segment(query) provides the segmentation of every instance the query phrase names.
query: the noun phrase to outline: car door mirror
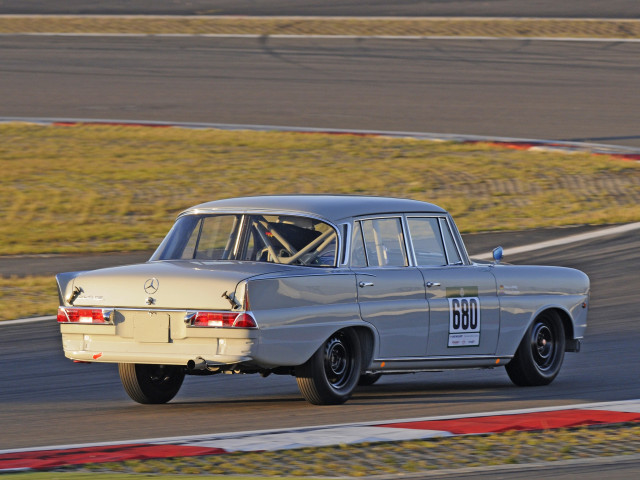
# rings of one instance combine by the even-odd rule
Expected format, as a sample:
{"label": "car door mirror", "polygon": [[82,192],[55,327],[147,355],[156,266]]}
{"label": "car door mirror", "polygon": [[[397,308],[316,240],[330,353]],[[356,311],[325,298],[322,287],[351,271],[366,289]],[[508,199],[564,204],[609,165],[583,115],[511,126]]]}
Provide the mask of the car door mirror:
{"label": "car door mirror", "polygon": [[503,258],[504,250],[503,252],[503,247],[499,246],[493,250],[492,255],[493,253],[493,258],[496,264],[499,264],[500,262]]}

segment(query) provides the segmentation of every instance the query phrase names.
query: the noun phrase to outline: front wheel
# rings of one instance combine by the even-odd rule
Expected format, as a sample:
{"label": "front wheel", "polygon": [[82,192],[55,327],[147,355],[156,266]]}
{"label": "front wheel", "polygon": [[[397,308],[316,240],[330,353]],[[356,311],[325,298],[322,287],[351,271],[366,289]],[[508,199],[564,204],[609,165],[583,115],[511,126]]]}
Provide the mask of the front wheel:
{"label": "front wheel", "polygon": [[296,368],[295,374],[300,391],[306,400],[315,405],[341,404],[347,401],[357,384],[360,377],[362,360],[360,350],[360,343],[357,335],[353,330],[347,329],[334,333],[314,354],[307,362]]}
{"label": "front wheel", "polygon": [[120,378],[127,394],[135,401],[142,404],[161,404],[170,401],[178,392],[183,382],[185,374],[184,367],[171,365],[137,364],[122,363],[118,365]]}
{"label": "front wheel", "polygon": [[566,347],[565,334],[561,319],[556,311],[547,311],[540,314],[530,326],[520,344],[513,359],[505,367],[510,379],[518,386],[535,386],[546,385],[552,382],[558,374],[562,364]]}

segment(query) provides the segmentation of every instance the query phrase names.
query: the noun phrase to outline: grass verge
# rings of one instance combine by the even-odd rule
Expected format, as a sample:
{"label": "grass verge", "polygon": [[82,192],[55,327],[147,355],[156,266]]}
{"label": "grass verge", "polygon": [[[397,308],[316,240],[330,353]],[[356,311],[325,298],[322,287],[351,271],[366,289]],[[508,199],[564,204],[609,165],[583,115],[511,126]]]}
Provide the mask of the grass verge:
{"label": "grass verge", "polygon": [[[620,223],[640,220],[640,163],[584,153],[537,152],[506,149],[486,144],[466,144],[395,138],[271,132],[204,130],[115,126],[44,126],[15,123],[0,125],[0,171],[0,208],[4,220],[0,225],[0,255],[82,253],[153,250],[171,226],[176,214],[189,206],[206,201],[233,196],[262,194],[307,193],[361,194],[406,197],[438,203],[452,213],[462,231],[509,230],[583,224]],[[0,279],[0,313],[0,320],[15,316],[12,305],[23,305],[21,316],[53,315],[56,311],[57,297],[53,277],[14,277]]]}
{"label": "grass verge", "polygon": [[6,15],[0,17],[0,33],[43,33],[128,34],[261,35],[296,35],[407,36],[427,36],[532,37],[565,38],[640,38],[640,20],[594,19],[466,18],[400,18],[272,17],[221,17],[105,16],[70,16]]}
{"label": "grass verge", "polygon": [[58,297],[55,279],[53,276],[31,276],[23,277],[13,276],[9,278],[4,278],[0,277],[0,321],[5,320],[12,320],[19,316],[24,318],[51,315],[55,315],[58,307]]}
{"label": "grass verge", "polygon": [[[200,457],[190,457],[84,465],[79,467],[68,467],[67,471],[96,474],[96,479],[125,480],[124,474],[153,475],[157,478],[176,478],[172,475],[203,475],[211,478],[244,475],[254,477],[358,477],[374,475],[406,475],[439,470],[511,464],[544,463],[557,461],[640,454],[640,424],[625,424],[531,432],[512,431],[498,434],[445,437],[428,440],[387,443],[370,443],[266,452],[238,453]],[[79,480],[67,473],[59,471],[48,473],[58,480]],[[40,477],[8,475],[7,480],[35,480]],[[113,475],[103,477],[97,474]]]}
{"label": "grass verge", "polygon": [[[30,473],[24,473],[2,474],[1,478],[4,480],[126,480],[159,479],[166,478],[172,480],[192,480],[195,478],[205,480],[211,479],[222,480],[251,480],[257,478],[254,476],[220,476],[216,475],[212,476],[208,475],[201,476],[187,475],[179,475],[133,474],[102,473],[52,472],[32,472]],[[290,480],[298,477],[278,477],[278,480]]]}
{"label": "grass verge", "polygon": [[171,226],[175,215],[186,207],[205,201],[240,195],[299,193],[361,194],[406,197],[438,203],[452,213],[462,231],[507,230],[583,224],[620,223],[640,220],[640,163],[584,153],[536,152],[498,148],[485,144],[466,144],[394,138],[272,132],[201,130],[116,126],[44,126],[15,123],[0,125],[0,171],[0,207],[4,220],[0,225],[0,255],[153,250]]}

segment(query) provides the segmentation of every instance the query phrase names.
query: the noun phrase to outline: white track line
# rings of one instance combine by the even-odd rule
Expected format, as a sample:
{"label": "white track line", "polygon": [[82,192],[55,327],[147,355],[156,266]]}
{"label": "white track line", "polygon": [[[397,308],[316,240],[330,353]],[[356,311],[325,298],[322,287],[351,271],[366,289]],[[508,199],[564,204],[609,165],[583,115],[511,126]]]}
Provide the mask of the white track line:
{"label": "white track line", "polygon": [[34,323],[46,321],[51,321],[56,319],[56,316],[50,315],[52,316],[45,316],[25,318],[13,320],[0,321],[0,326],[16,325]]}
{"label": "white track line", "polygon": [[[607,228],[587,233],[573,235],[553,240],[535,243],[518,247],[509,248],[504,250],[504,255],[514,255],[538,250],[548,248],[565,245],[578,242],[587,241],[607,236],[630,232],[640,229],[640,222]],[[492,252],[485,254],[472,256],[480,260],[487,260],[492,258]]]}

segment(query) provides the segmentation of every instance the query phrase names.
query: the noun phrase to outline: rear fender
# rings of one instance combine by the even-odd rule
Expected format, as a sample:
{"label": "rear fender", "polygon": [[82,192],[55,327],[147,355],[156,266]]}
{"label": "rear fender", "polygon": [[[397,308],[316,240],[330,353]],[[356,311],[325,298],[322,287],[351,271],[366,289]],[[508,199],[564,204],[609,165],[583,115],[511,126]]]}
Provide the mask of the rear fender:
{"label": "rear fender", "polygon": [[58,289],[59,305],[62,306],[71,306],[66,299],[71,297],[73,287],[74,279],[85,271],[77,271],[75,272],[67,272],[56,275],[56,280]]}
{"label": "rear fender", "polygon": [[372,357],[374,341],[374,332],[361,320],[352,319],[339,322],[325,323],[321,322],[310,324],[292,326],[285,328],[277,328],[261,329],[258,348],[252,353],[253,363],[264,368],[271,368],[281,366],[296,366],[304,364],[324,343],[331,335],[340,330],[350,328],[354,328],[361,341],[361,354],[364,361],[363,365],[368,365]]}

